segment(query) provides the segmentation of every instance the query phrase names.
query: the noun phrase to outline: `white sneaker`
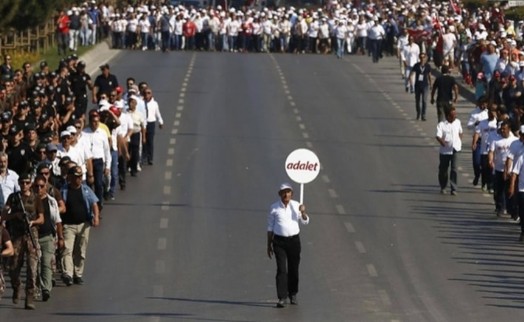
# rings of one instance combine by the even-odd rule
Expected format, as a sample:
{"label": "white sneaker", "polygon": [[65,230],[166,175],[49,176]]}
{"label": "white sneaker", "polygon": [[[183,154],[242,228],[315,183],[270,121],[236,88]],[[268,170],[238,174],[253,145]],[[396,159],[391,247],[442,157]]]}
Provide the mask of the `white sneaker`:
{"label": "white sneaker", "polygon": [[137,171],[140,172],[141,172],[142,169],[141,168],[140,164],[137,164]]}

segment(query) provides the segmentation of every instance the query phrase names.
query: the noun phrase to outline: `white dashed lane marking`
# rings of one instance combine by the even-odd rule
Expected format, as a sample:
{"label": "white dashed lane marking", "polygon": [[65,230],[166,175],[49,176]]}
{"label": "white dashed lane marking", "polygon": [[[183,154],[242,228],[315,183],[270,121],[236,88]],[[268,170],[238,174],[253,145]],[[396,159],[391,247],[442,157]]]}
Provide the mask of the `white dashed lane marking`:
{"label": "white dashed lane marking", "polygon": [[159,228],[162,229],[167,229],[168,227],[169,219],[167,218],[161,218],[160,221]]}
{"label": "white dashed lane marking", "polygon": [[345,222],[344,224],[346,228],[346,230],[350,233],[354,233],[356,232],[354,226],[349,222]]}
{"label": "white dashed lane marking", "polygon": [[368,273],[371,277],[377,277],[378,275],[377,271],[374,265],[372,264],[367,264],[366,266]]}

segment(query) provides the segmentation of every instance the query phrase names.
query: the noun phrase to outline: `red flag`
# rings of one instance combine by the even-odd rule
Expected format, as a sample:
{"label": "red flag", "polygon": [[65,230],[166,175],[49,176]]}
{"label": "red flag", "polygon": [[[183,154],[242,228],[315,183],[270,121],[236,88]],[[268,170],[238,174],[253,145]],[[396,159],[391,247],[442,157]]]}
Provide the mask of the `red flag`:
{"label": "red flag", "polygon": [[461,14],[461,8],[457,5],[459,4],[454,1],[455,0],[450,0],[450,4],[452,8],[456,14]]}

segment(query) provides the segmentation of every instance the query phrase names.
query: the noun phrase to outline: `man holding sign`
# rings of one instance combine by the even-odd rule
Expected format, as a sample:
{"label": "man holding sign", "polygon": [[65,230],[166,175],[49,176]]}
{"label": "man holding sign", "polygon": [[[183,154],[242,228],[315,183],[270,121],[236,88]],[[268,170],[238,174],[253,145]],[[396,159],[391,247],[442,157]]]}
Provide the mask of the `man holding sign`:
{"label": "man holding sign", "polygon": [[283,183],[278,192],[280,200],[272,204],[268,218],[267,235],[267,253],[270,260],[275,255],[277,266],[276,280],[278,301],[277,306],[279,309],[285,307],[286,299],[290,297],[290,303],[294,305],[298,304],[296,296],[298,291],[299,269],[301,246],[299,235],[299,222],[305,225],[309,223],[309,217],[305,212],[305,206],[294,200],[292,200],[293,192],[291,185],[287,183]]}

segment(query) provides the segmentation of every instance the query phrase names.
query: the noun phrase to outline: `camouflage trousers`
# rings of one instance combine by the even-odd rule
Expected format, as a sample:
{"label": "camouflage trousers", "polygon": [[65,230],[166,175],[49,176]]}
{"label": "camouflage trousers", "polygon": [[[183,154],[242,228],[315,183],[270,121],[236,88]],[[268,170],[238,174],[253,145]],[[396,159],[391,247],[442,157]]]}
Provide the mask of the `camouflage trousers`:
{"label": "camouflage trousers", "polygon": [[[12,240],[14,251],[14,256],[10,257],[8,261],[9,273],[13,290],[18,293],[20,292],[21,282],[20,276],[22,268],[24,264],[24,258],[26,261],[26,283],[25,288],[27,297],[33,296],[37,285],[38,271],[38,266],[39,250],[33,246],[30,237],[25,234]],[[38,247],[38,242],[36,246]]]}
{"label": "camouflage trousers", "polygon": [[1,300],[3,293],[4,295],[5,289],[5,280],[3,276],[3,266],[2,259],[0,259],[0,298]]}

